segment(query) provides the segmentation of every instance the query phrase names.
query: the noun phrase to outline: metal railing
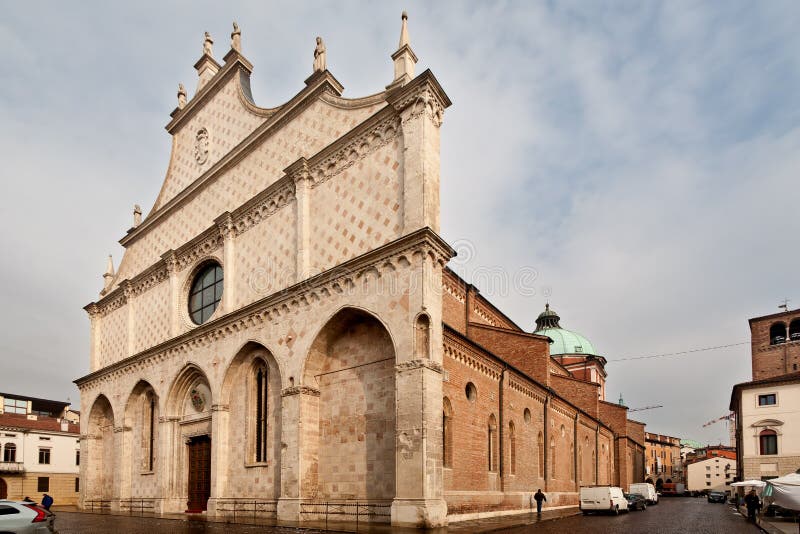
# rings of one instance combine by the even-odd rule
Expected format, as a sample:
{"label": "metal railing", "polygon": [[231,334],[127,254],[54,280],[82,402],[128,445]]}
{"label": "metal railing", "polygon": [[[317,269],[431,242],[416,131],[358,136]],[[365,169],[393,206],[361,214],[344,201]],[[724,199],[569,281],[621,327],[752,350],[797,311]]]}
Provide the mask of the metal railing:
{"label": "metal railing", "polygon": [[252,499],[227,499],[223,500],[218,500],[216,506],[216,512],[230,518],[231,522],[235,523],[238,521],[251,520],[254,522],[267,519],[275,519],[277,516],[277,501],[263,501]]}
{"label": "metal railing", "polygon": [[92,512],[97,512],[102,513],[111,511],[111,500],[84,500],[84,509],[88,509]]}
{"label": "metal railing", "polygon": [[360,522],[390,522],[391,512],[391,503],[376,503],[353,501],[340,501],[338,502],[307,502],[301,503],[300,514],[302,520],[324,520],[327,529],[329,520],[343,522],[354,522],[357,530]]}
{"label": "metal railing", "polygon": [[129,498],[119,500],[120,511],[122,512],[127,510],[129,515],[133,515],[134,511],[138,510],[139,515],[143,515],[146,513],[151,514],[155,514],[156,509],[155,498]]}

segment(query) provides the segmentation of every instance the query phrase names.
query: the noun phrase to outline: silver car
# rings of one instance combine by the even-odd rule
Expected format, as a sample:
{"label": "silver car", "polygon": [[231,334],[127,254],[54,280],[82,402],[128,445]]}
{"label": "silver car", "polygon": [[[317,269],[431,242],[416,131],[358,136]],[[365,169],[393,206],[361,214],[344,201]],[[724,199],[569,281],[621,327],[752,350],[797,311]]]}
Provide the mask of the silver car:
{"label": "silver car", "polygon": [[55,515],[34,502],[23,502],[4,500],[0,500],[0,532],[7,532],[17,534],[51,534],[56,532],[54,527]]}

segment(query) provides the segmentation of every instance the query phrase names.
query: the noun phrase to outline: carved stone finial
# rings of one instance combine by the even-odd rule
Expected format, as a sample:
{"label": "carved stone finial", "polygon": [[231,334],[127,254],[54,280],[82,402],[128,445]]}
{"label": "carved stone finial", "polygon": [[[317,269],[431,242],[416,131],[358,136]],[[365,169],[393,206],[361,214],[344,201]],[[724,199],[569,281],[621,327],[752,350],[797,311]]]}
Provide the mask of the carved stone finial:
{"label": "carved stone finial", "polygon": [[137,204],[134,205],[133,214],[134,223],[133,221],[133,227],[137,227],[141,224],[142,220],[142,212],[141,207]]}
{"label": "carved stone finial", "polygon": [[213,40],[210,35],[210,33],[206,31],[204,35],[203,50],[204,55],[213,56],[213,52],[212,50],[213,44]]}
{"label": "carved stone finial", "polygon": [[109,254],[107,262],[107,266],[106,270],[103,275],[104,281],[104,291],[107,291],[110,287],[113,281],[114,275],[114,271],[113,260],[112,255]]}
{"label": "carved stone finial", "polygon": [[404,10],[401,17],[402,22],[398,50],[391,56],[394,63],[394,80],[387,86],[387,90],[407,84],[414,76],[415,66],[417,58],[410,46],[410,41],[407,24],[408,15]]}
{"label": "carved stone finial", "polygon": [[314,52],[314,59],[313,68],[314,72],[324,72],[326,69],[326,49],[322,39],[319,35],[316,39],[316,46]]}
{"label": "carved stone finial", "polygon": [[233,31],[231,34],[231,48],[237,52],[241,53],[241,32],[237,23],[234,20],[233,25]]}
{"label": "carved stone finial", "polygon": [[179,82],[178,94],[177,92],[178,104],[178,109],[182,109],[186,106],[187,100],[187,93],[185,88],[183,84]]}

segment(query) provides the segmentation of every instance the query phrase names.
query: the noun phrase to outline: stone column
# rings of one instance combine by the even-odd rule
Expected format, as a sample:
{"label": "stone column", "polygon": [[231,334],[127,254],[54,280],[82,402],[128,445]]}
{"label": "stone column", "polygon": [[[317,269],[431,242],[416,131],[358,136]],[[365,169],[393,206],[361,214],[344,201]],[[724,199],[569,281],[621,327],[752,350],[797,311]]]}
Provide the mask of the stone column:
{"label": "stone column", "polygon": [[282,521],[296,522],[301,520],[300,507],[302,500],[315,497],[317,483],[316,472],[318,461],[317,454],[319,397],[320,391],[308,386],[291,386],[281,391],[281,427],[280,494],[277,510],[277,518]]}
{"label": "stone column", "polygon": [[213,404],[211,408],[212,419],[211,424],[211,433],[212,437],[211,446],[211,482],[210,495],[207,506],[207,515],[212,516],[217,515],[217,503],[219,499],[226,497],[228,484],[227,473],[230,446],[229,439],[229,418],[230,412],[229,405]]}
{"label": "stone column", "polygon": [[124,463],[123,454],[118,453],[124,450],[124,426],[113,426],[113,433],[114,451],[118,452],[114,455],[114,459],[112,468],[114,473],[111,503],[111,511],[116,512],[121,511],[122,485],[123,479],[120,475]]}
{"label": "stone column", "polygon": [[179,463],[184,460],[180,449],[183,445],[180,434],[179,416],[169,416],[158,419],[160,427],[158,435],[160,443],[159,452],[159,464],[162,470],[162,513],[179,513],[185,511],[187,503],[183,497],[182,484],[186,482],[178,479],[181,471]]}

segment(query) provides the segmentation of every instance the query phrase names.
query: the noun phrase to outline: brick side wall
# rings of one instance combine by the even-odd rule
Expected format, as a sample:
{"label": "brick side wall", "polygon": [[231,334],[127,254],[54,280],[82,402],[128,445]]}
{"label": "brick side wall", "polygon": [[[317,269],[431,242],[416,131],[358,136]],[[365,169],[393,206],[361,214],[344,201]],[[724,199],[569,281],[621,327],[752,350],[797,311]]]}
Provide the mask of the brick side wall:
{"label": "brick side wall", "polygon": [[599,385],[563,376],[552,375],[550,384],[553,389],[562,396],[580,408],[594,417],[597,417],[599,412],[598,408],[599,400],[598,393],[599,389]]}
{"label": "brick side wall", "polygon": [[470,327],[469,334],[470,339],[483,346],[515,367],[519,369],[542,384],[548,384],[549,377],[548,366],[550,362],[549,349],[549,343],[546,338],[529,334],[481,325],[472,323]]}

